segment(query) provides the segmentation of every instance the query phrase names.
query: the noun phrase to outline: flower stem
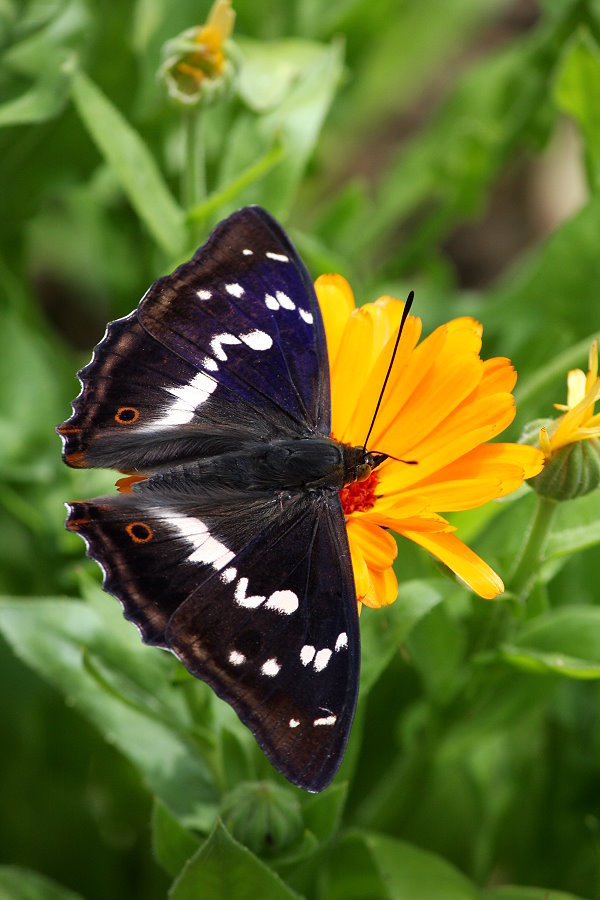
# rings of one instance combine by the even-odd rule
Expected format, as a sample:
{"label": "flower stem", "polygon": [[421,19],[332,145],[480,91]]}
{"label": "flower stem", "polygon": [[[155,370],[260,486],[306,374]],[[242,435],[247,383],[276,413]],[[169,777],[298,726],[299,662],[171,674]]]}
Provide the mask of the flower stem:
{"label": "flower stem", "polygon": [[556,500],[537,495],[537,506],[529,526],[520,556],[518,557],[509,580],[509,590],[524,602],[530,593],[544,559],[544,552],[558,506]]}
{"label": "flower stem", "polygon": [[185,157],[182,178],[182,201],[185,209],[188,210],[196,206],[204,199],[206,192],[204,138],[202,111],[197,106],[184,111]]}

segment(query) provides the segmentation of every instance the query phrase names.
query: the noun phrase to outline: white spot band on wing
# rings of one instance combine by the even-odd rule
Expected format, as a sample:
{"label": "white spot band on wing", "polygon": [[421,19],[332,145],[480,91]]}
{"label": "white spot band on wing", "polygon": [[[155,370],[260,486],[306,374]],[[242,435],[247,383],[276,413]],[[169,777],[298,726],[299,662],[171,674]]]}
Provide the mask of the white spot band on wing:
{"label": "white spot band on wing", "polygon": [[277,261],[285,262],[289,262],[289,258],[285,255],[272,252],[266,252],[265,256],[270,259]]}
{"label": "white spot band on wing", "polygon": [[229,333],[224,333],[216,336],[211,341],[211,348],[215,356],[222,361],[226,361],[228,357],[223,349],[223,345],[233,345],[241,343],[240,339]]}
{"label": "white spot band on wing", "polygon": [[211,535],[206,525],[199,519],[177,511],[165,510],[160,512],[160,518],[169,526],[177,530],[179,534],[193,549],[187,557],[188,562],[208,564],[219,570],[225,566],[233,559],[234,555],[224,544]]}
{"label": "white spot band on wing", "polygon": [[236,666],[241,665],[246,662],[246,657],[241,653],[235,650],[232,650],[229,656],[229,661],[231,664]]}
{"label": "white spot band on wing", "polygon": [[257,595],[247,597],[246,592],[248,588],[248,578],[241,577],[235,588],[234,597],[235,602],[240,606],[251,609],[257,608],[266,599],[265,596]]}
{"label": "white spot band on wing", "polygon": [[335,648],[336,652],[348,646],[348,640],[346,632],[341,632],[338,636],[336,641]]}
{"label": "white spot band on wing", "polygon": [[311,663],[314,657],[316,652],[316,648],[311,645],[304,645],[300,652],[300,658],[303,665],[306,666]]}
{"label": "white spot band on wing", "polygon": [[299,308],[298,311],[301,318],[305,323],[309,324],[313,324],[314,320],[312,313]]}
{"label": "white spot band on wing", "polygon": [[225,285],[225,289],[230,295],[235,297],[239,299],[243,296],[245,292],[243,287],[238,283],[233,283]]}
{"label": "white spot band on wing", "polygon": [[240,338],[242,342],[254,350],[267,350],[271,348],[273,344],[272,338],[265,332],[259,330],[255,330],[246,334],[240,334]]}
{"label": "white spot band on wing", "polygon": [[199,289],[201,290],[196,291],[196,293],[199,299],[204,300],[208,300],[210,299],[212,295],[211,291],[203,289]]}
{"label": "white spot band on wing", "polygon": [[331,650],[327,648],[323,648],[317,652],[314,661],[313,666],[315,671],[319,672],[326,668],[332,654]]}
{"label": "white spot band on wing", "polygon": [[299,720],[292,718],[289,721],[289,727],[291,728],[295,728],[299,726],[300,724]]}
{"label": "white spot band on wing", "polygon": [[330,726],[334,725],[338,717],[334,715],[329,716],[315,719],[313,722],[313,726]]}
{"label": "white spot band on wing", "polygon": [[297,595],[292,590],[279,590],[271,594],[264,608],[272,609],[285,615],[289,615],[295,612],[298,608],[299,603]]}
{"label": "white spot band on wing", "polygon": [[145,430],[154,430],[158,424],[165,426],[186,424],[193,419],[196,408],[206,401],[218,386],[218,382],[204,372],[199,372],[188,384],[181,387],[165,387],[165,391],[174,397],[175,401],[168,405],[164,415],[158,417],[152,422],[145,426]]}
{"label": "white spot band on wing", "polygon": [[282,291],[276,291],[276,299],[282,308],[289,310],[295,310],[295,303],[291,300],[289,296]]}
{"label": "white spot band on wing", "polygon": [[276,676],[279,672],[281,668],[278,662],[275,658],[268,659],[262,666],[261,670],[263,674],[272,677]]}

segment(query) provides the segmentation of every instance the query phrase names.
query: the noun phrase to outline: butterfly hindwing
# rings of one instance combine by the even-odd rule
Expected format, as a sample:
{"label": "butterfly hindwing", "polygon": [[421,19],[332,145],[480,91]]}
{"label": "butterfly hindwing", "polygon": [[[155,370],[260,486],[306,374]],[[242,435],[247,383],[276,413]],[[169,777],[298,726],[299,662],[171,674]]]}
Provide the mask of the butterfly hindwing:
{"label": "butterfly hindwing", "polygon": [[325,503],[305,496],[282,501],[232,502],[229,509],[213,510],[166,495],[143,501],[144,483],[130,494],[70,505],[68,527],[85,537],[91,556],[99,561],[105,573],[105,588],[121,598],[126,616],[137,624],[145,641],[172,649],[192,673],[209,683],[234,709],[253,732],[268,757],[283,774],[307,790],[320,790],[331,780],[343,757],[354,713],[358,689],[359,645],[356,603],[352,581],[348,579],[349,557],[344,521],[337,496]]}

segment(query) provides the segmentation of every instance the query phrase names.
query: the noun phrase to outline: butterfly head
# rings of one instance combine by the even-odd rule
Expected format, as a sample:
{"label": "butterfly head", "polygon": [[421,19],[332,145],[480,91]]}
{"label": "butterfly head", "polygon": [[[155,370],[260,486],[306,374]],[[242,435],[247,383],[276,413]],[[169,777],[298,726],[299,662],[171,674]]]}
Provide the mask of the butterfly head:
{"label": "butterfly head", "polygon": [[362,482],[369,479],[374,469],[382,463],[388,456],[382,453],[372,453],[366,450],[362,447],[344,447],[344,484],[348,484],[354,482]]}

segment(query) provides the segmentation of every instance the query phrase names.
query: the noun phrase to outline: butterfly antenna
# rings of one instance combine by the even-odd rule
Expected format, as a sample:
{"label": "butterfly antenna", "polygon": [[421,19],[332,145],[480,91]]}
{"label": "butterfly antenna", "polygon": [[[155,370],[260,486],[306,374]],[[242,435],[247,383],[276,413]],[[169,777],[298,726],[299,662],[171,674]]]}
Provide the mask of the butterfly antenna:
{"label": "butterfly antenna", "polygon": [[374,425],[391,372],[405,323],[410,311],[414,298],[414,291],[411,290],[407,298],[402,315],[398,333],[391,358],[383,384],[368,432],[362,449],[366,452],[366,447]]}

